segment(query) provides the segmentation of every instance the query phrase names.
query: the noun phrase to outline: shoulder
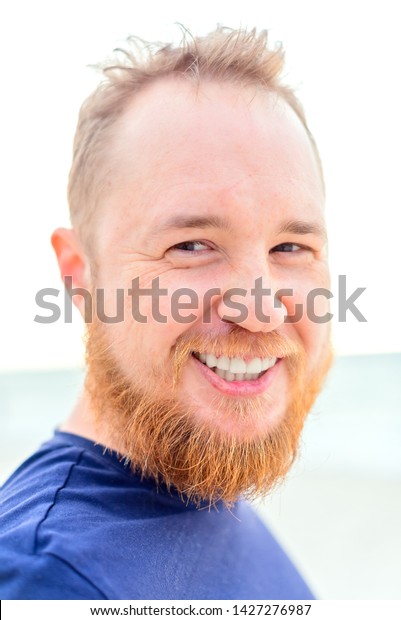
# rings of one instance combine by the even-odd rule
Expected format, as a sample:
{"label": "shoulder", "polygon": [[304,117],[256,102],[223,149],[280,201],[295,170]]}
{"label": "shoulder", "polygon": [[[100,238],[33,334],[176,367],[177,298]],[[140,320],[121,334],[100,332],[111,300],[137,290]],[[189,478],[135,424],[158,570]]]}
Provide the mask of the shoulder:
{"label": "shoulder", "polygon": [[49,554],[29,555],[11,552],[3,548],[0,554],[0,599],[27,600],[103,600],[107,598],[95,585],[60,558]]}
{"label": "shoulder", "polygon": [[67,484],[73,470],[82,457],[82,451],[69,446],[55,446],[50,441],[23,463],[6,482],[0,491],[0,504],[1,508],[0,525],[0,539],[1,547],[5,548],[9,545],[15,551],[28,554],[35,553],[37,542],[37,536],[41,526],[56,503],[58,495]]}
{"label": "shoulder", "polygon": [[85,455],[83,447],[65,444],[52,440],[46,444],[19,467],[3,486],[0,492],[0,599],[53,599],[106,598],[98,588],[75,567],[73,563],[69,564],[62,556],[48,551],[44,542],[47,521],[54,510],[60,515],[58,500],[65,490],[70,489],[70,481]]}

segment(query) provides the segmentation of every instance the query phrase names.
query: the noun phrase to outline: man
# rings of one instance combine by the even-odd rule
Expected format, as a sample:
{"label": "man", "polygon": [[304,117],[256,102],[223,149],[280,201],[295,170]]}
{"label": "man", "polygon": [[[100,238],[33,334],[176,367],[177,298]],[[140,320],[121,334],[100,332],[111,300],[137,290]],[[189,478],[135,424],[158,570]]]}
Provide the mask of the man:
{"label": "man", "polygon": [[132,49],[103,68],[107,80],[84,102],[78,122],[69,187],[72,230],[57,229],[51,237],[62,275],[87,325],[87,375],[84,392],[72,413],[53,438],[15,472],[2,489],[0,592],[3,598],[88,599],[307,599],[313,596],[292,564],[246,502],[271,490],[284,477],[294,459],[304,419],[320,389],[331,360],[328,323],[318,319],[327,313],[327,296],[312,294],[329,286],[324,211],[324,186],[318,153],[301,108],[292,91],[281,83],[283,52],[268,49],[266,35],[220,28],[205,37],[188,40],[178,47],[142,46],[135,40]]}

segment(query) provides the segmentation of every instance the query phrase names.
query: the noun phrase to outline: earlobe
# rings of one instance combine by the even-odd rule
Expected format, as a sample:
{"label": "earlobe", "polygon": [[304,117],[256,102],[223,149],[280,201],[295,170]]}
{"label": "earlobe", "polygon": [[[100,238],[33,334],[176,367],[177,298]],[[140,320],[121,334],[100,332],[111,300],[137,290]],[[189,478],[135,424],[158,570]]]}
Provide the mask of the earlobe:
{"label": "earlobe", "polygon": [[[59,266],[60,274],[64,284],[69,280],[72,285],[70,288],[90,290],[90,271],[88,259],[74,230],[65,228],[57,228],[53,233],[51,237],[51,242],[55,252]],[[80,311],[82,316],[84,312],[84,301],[82,295],[73,295],[73,301]]]}

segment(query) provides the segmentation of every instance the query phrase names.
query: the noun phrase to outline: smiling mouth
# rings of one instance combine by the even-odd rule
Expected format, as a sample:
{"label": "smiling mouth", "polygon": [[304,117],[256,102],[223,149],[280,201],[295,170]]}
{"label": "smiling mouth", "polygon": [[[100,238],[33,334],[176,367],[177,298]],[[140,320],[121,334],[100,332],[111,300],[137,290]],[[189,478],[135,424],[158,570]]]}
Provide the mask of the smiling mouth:
{"label": "smiling mouth", "polygon": [[205,365],[216,374],[227,382],[238,381],[255,381],[265,374],[271,368],[276,364],[279,358],[274,357],[258,358],[256,357],[248,360],[238,357],[231,358],[224,356],[217,357],[212,354],[206,353],[199,353],[195,351],[192,354],[196,359]]}

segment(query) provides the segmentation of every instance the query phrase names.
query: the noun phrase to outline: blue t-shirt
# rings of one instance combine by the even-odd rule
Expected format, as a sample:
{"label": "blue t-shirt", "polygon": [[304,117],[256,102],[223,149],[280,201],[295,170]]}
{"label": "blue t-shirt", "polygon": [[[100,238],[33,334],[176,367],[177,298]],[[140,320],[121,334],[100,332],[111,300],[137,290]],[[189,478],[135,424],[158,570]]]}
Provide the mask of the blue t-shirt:
{"label": "blue t-shirt", "polygon": [[141,480],[114,454],[88,440],[72,434],[56,432],[54,438],[45,444],[14,473],[0,491],[0,599],[103,599],[122,600],[145,599],[312,599],[312,594],[291,562],[250,507],[245,502],[238,502],[231,513],[219,504],[217,510],[186,505],[177,494],[156,487],[151,480]]}

